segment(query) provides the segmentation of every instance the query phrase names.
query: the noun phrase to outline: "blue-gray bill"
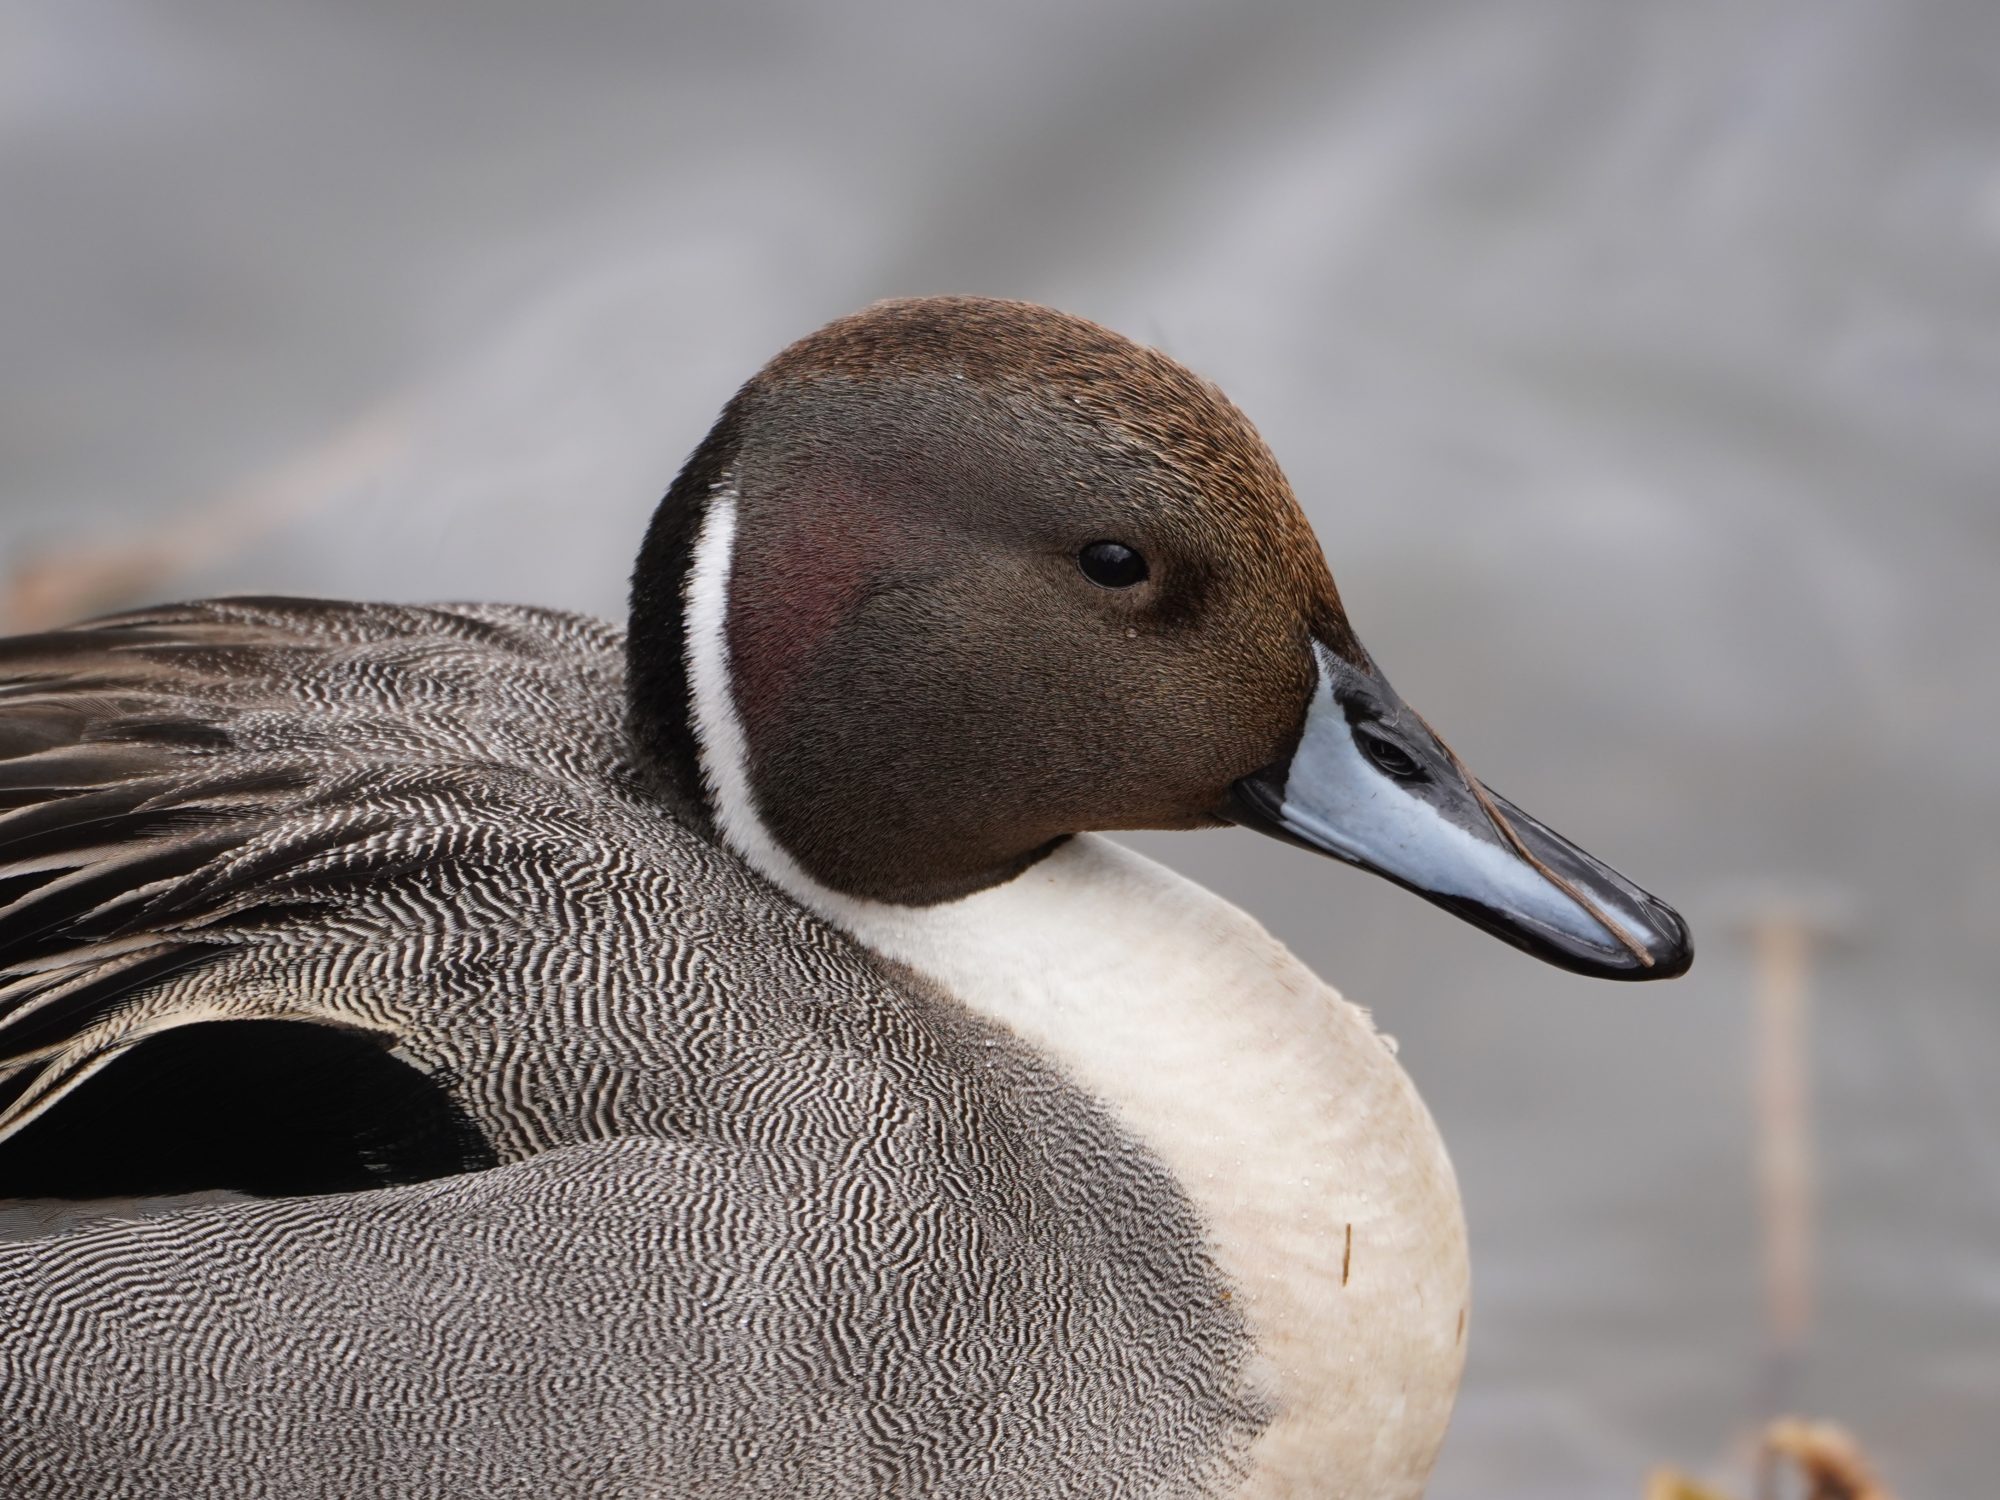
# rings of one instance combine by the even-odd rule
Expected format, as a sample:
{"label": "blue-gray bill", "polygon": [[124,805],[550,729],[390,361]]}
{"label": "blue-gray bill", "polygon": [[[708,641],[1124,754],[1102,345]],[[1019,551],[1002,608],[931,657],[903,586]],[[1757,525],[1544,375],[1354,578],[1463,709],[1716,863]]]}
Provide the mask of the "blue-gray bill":
{"label": "blue-gray bill", "polygon": [[1687,926],[1673,909],[1481,785],[1377,671],[1352,664],[1315,642],[1319,679],[1299,742],[1289,758],[1236,784],[1228,814],[1234,821],[1378,873],[1538,958],[1582,974],[1625,980],[1674,978],[1689,969],[1694,952]]}

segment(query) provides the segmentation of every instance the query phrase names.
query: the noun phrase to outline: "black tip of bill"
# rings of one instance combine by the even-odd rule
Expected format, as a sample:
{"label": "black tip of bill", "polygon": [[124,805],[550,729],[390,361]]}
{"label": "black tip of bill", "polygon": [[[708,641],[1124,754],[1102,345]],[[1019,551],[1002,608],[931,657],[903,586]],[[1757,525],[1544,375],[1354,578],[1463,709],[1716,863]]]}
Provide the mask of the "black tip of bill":
{"label": "black tip of bill", "polygon": [[1684,974],[1693,962],[1693,944],[1687,925],[1672,908],[1481,785],[1377,673],[1315,646],[1320,676],[1298,745],[1287,760],[1236,783],[1228,813],[1233,821],[1380,874],[1533,956],[1581,975],[1620,980],[1667,979]]}

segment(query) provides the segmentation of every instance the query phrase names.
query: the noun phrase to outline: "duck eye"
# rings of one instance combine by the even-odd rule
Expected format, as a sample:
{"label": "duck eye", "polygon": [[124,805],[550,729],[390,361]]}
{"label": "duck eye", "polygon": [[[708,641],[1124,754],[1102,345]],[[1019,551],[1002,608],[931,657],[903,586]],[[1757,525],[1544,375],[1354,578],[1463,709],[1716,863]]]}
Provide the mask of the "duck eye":
{"label": "duck eye", "polygon": [[1078,556],[1079,567],[1089,580],[1103,587],[1117,589],[1129,588],[1148,577],[1148,566],[1143,556],[1137,550],[1116,541],[1103,540],[1090,543],[1082,549]]}
{"label": "duck eye", "polygon": [[1364,729],[1357,729],[1354,734],[1358,746],[1370,762],[1385,775],[1397,780],[1414,780],[1423,778],[1423,768],[1407,750],[1381,734]]}

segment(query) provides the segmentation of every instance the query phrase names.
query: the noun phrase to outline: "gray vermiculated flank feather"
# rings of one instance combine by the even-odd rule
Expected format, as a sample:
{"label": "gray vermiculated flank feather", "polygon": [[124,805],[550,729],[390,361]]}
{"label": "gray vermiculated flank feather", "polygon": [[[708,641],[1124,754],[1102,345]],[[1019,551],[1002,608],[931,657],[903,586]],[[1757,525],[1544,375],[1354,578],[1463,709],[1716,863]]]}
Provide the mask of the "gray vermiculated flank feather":
{"label": "gray vermiculated flank feather", "polygon": [[904,973],[889,971],[675,820],[626,765],[619,633],[580,617],[527,609],[227,601],[147,612],[0,646],[0,1059],[0,1088],[19,1119],[37,1107],[90,1109],[89,1065],[177,1015],[295,1016],[392,1035],[400,1054],[445,1081],[503,1165],[450,1179],[365,1193],[241,1203],[0,1247],[0,1494],[25,1497],[602,1496],[1199,1496],[1227,1491],[1268,1416],[1248,1377],[1249,1343],[1191,1206],[1162,1165],[1039,1056]]}

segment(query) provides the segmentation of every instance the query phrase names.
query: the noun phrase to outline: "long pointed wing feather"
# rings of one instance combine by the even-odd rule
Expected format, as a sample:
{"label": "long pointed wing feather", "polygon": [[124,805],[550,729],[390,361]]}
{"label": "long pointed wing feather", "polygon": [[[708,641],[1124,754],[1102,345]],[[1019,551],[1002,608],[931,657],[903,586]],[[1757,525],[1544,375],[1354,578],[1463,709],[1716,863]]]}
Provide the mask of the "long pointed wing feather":
{"label": "long pointed wing feather", "polygon": [[386,1048],[403,1042],[394,1025],[328,986],[247,985],[229,961],[280,930],[294,939],[329,921],[359,889],[447,862],[465,833],[452,810],[473,808],[512,772],[562,776],[565,755],[601,769],[618,751],[600,740],[616,734],[616,634],[598,623],[548,612],[484,607],[428,608],[246,598],[172,606],[0,642],[0,1150],[138,1044],[186,1025],[217,1020],[306,1020],[375,1033]]}

